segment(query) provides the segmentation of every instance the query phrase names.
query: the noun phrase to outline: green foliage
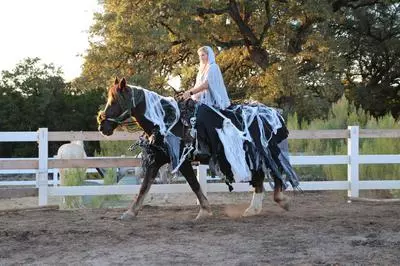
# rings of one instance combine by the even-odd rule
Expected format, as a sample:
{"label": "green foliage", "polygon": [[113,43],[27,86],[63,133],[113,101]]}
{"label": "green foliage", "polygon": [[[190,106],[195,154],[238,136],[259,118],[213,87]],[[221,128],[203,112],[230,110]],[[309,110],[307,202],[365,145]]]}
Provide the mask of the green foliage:
{"label": "green foliage", "polygon": [[398,34],[400,10],[398,5],[386,0],[368,1],[342,1],[320,0],[298,1],[261,0],[245,1],[158,0],[133,2],[128,0],[105,0],[103,13],[96,14],[94,23],[91,29],[91,45],[85,58],[83,79],[97,87],[105,87],[115,75],[130,77],[128,81],[165,94],[166,83],[172,76],[180,76],[183,90],[194,85],[197,61],[196,48],[210,44],[217,52],[217,61],[221,67],[230,96],[235,101],[251,98],[282,109],[287,113],[297,112],[299,117],[308,121],[317,118],[326,119],[330,105],[338,100],[345,91],[347,97],[376,117],[390,111],[397,118],[400,113],[399,59],[400,49]]}
{"label": "green foliage", "polygon": [[[136,149],[133,152],[127,149],[134,143],[131,141],[100,141],[100,152],[96,152],[96,156],[104,157],[111,156],[133,156],[138,154],[140,150]],[[96,196],[90,197],[90,201],[84,205],[93,208],[99,208],[113,204],[112,202],[120,201],[123,197],[119,195],[109,195],[105,196]],[[117,169],[113,168],[108,168],[105,173],[104,180],[104,185],[113,185],[117,184]]]}
{"label": "green foliage", "polygon": [[[60,69],[51,64],[44,64],[37,58],[28,58],[21,62],[11,71],[3,71],[0,82],[0,115],[1,119],[0,124],[0,131],[36,131],[41,127],[45,127],[52,131],[92,131],[96,130],[96,115],[99,105],[104,102],[102,95],[102,91],[94,89],[85,91],[78,88],[71,84],[65,83],[61,75],[62,73]],[[5,143],[0,146],[0,156],[5,157],[37,157],[37,144],[33,143]],[[61,143],[51,142],[49,146],[49,155],[53,157]],[[91,144],[88,148],[88,154],[92,154],[96,144]]]}
{"label": "green foliage", "polygon": [[136,148],[135,150],[131,151],[130,152],[129,147],[135,142],[131,141],[101,141],[100,144],[100,152],[96,153],[96,156],[134,156],[138,154],[140,149]]}
{"label": "green foliage", "polygon": [[171,76],[179,76],[182,80],[182,89],[186,89],[194,85],[197,63],[197,48],[204,45],[211,45],[217,53],[217,61],[220,65],[231,97],[234,101],[252,98],[273,106],[277,106],[289,112],[297,111],[299,116],[308,118],[322,117],[327,113],[330,103],[334,102],[343,94],[343,86],[340,80],[340,72],[343,62],[332,49],[336,46],[334,34],[329,27],[334,16],[329,2],[313,0],[300,2],[295,0],[283,1],[209,1],[191,0],[187,1],[165,0],[139,1],[134,4],[128,0],[106,0],[104,4],[104,12],[95,15],[95,22],[91,28],[91,43],[85,60],[82,79],[92,83],[91,87],[107,86],[114,76],[127,76],[130,82],[165,93],[166,83]]}
{"label": "green foliage", "polygon": [[[380,118],[376,119],[363,110],[348,102],[346,98],[342,97],[337,103],[333,104],[330,111],[327,119],[323,120],[319,119],[313,120],[309,123],[305,122],[299,123],[298,118],[296,114],[289,116],[287,124],[289,129],[345,129],[350,125],[358,125],[362,128],[371,129],[400,129],[400,122],[395,120],[392,115],[388,114]],[[289,140],[290,150],[296,155],[300,154],[307,155],[345,155],[347,151],[347,144],[346,140]],[[345,180],[347,175],[347,165],[329,166],[306,167],[297,167],[296,169],[301,176],[305,176],[305,180]],[[397,139],[391,138],[382,138],[366,139],[362,138],[360,141],[360,154],[400,154],[400,144]],[[400,165],[396,164],[374,165],[360,165],[360,180],[367,180],[376,179],[385,180],[396,179],[400,174]]]}
{"label": "green foliage", "polygon": [[[363,139],[360,145],[361,154],[400,154],[400,143],[397,139],[391,138],[376,138],[374,139]],[[362,165],[360,168],[360,176],[364,179],[370,180],[371,179],[382,179],[386,180],[397,179],[400,174],[400,164],[395,164],[373,165],[367,164],[369,165]],[[391,115],[386,115],[376,120],[368,121],[366,128],[371,129],[380,129],[384,128],[389,129],[400,129],[400,123],[395,121]]]}
{"label": "green foliage", "polygon": [[[68,186],[79,186],[83,184],[86,176],[86,169],[82,168],[73,168],[69,169],[65,169],[63,175],[63,185]],[[65,208],[69,209],[80,208],[82,207],[82,197],[80,196],[64,196],[63,199],[62,207]]]}
{"label": "green foliage", "polygon": [[109,170],[108,168],[105,174],[104,181],[104,185],[112,185],[117,183],[117,180],[116,169],[110,168]]}
{"label": "green foliage", "polygon": [[[99,208],[104,207],[104,205],[110,202],[117,201],[121,200],[122,197],[119,195],[108,195],[106,196],[96,196],[90,197],[90,201],[85,205],[88,207],[95,208]],[[113,185],[117,184],[117,178],[116,169],[110,168],[108,170],[107,168],[104,178],[104,185]]]}
{"label": "green foliage", "polygon": [[66,169],[64,175],[64,185],[67,186],[78,186],[82,185],[85,179],[86,175],[86,169],[84,168],[72,168],[70,169]]}
{"label": "green foliage", "polygon": [[337,42],[342,45],[337,47],[347,62],[346,64],[344,84],[347,97],[376,117],[381,116],[390,112],[396,117],[400,118],[400,62],[398,59],[400,55],[400,40],[399,36],[400,26],[400,8],[398,1],[394,5],[394,1],[381,0],[379,1],[370,1],[370,3],[365,5],[360,4],[358,8],[346,8],[337,13],[343,18],[336,20],[337,36]]}
{"label": "green foliage", "polygon": [[[61,77],[61,73],[60,69],[55,68],[54,65],[40,64],[40,59],[36,58],[31,59],[29,58],[17,65],[13,71],[3,71],[0,83],[0,106],[1,104],[0,115],[1,119],[0,126],[0,131],[36,131],[40,127],[48,127],[50,116],[55,116],[52,111],[52,107],[57,104],[60,96],[66,85]],[[37,155],[37,146],[33,143],[24,144],[6,143],[0,149],[1,156],[9,157],[19,155],[29,157],[33,154]]]}

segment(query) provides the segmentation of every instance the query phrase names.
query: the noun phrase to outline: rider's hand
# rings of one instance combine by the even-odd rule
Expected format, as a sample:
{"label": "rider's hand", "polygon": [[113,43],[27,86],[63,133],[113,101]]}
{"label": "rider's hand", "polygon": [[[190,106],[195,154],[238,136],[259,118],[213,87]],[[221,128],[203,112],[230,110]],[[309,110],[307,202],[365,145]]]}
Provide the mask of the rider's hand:
{"label": "rider's hand", "polygon": [[191,95],[190,91],[186,91],[182,94],[181,98],[184,100],[186,100],[191,97]]}
{"label": "rider's hand", "polygon": [[148,137],[149,144],[153,145],[155,142],[155,135],[153,134]]}

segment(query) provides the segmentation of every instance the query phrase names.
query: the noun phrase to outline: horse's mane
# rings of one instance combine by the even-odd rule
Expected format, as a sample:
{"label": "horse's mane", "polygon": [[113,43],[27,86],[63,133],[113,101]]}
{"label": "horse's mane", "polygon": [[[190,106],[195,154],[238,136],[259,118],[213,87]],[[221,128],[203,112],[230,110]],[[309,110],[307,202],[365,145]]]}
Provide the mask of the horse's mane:
{"label": "horse's mane", "polygon": [[107,104],[109,104],[117,99],[118,89],[118,85],[116,84],[112,86],[108,89]]}
{"label": "horse's mane", "polygon": [[[110,105],[113,101],[117,100],[118,86],[118,84],[115,84],[108,89],[107,97],[107,101],[106,105]],[[97,116],[97,123],[100,124],[106,117],[104,110],[99,110]]]}

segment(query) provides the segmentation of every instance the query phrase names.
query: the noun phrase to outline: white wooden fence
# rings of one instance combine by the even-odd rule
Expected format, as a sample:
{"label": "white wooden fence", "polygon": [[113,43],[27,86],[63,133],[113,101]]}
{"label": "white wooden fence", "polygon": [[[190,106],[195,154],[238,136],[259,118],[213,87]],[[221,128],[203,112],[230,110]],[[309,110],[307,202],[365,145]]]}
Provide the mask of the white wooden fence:
{"label": "white wooden fence", "polygon": [[[0,132],[0,142],[37,142],[39,146],[39,153],[38,158],[0,158],[0,170],[18,169],[16,170],[36,169],[36,182],[39,192],[39,205],[47,205],[49,196],[96,195],[127,194],[135,194],[139,192],[140,185],[77,186],[73,187],[65,187],[49,186],[48,175],[49,169],[62,168],[116,167],[131,167],[140,165],[139,159],[127,157],[91,157],[84,159],[57,159],[48,157],[48,141],[64,141],[81,140],[85,141],[110,140],[137,140],[140,133],[130,133],[116,132],[113,136],[105,137],[97,132],[48,132],[48,128],[41,128],[36,132]],[[289,139],[348,139],[348,150],[347,155],[294,156],[289,157],[292,165],[332,165],[337,164],[348,165],[347,181],[327,181],[301,182],[301,190],[348,190],[348,197],[358,197],[361,189],[400,189],[400,180],[387,180],[359,181],[359,164],[391,164],[400,163],[400,154],[380,155],[359,155],[359,138],[400,138],[400,130],[371,130],[361,129],[357,126],[349,126],[347,130],[292,130]],[[207,167],[200,164],[197,168],[197,175],[201,186],[204,192],[227,192],[227,186],[222,183],[207,183],[206,175]],[[150,193],[176,193],[191,192],[190,187],[186,184],[164,184],[151,186]],[[233,187],[235,192],[248,191],[249,187],[247,183],[234,183]]]}

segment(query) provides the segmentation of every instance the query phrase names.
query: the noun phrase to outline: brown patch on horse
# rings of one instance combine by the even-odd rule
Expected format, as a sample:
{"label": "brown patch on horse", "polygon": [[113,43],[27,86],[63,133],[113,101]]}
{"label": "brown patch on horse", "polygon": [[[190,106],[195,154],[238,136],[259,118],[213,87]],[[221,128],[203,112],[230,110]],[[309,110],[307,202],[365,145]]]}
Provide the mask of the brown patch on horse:
{"label": "brown patch on horse", "polygon": [[118,84],[111,86],[108,90],[107,105],[111,104],[112,102],[116,100],[118,91]]}

